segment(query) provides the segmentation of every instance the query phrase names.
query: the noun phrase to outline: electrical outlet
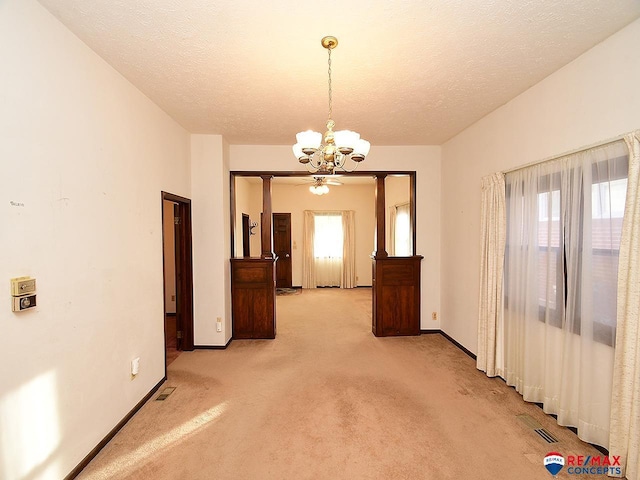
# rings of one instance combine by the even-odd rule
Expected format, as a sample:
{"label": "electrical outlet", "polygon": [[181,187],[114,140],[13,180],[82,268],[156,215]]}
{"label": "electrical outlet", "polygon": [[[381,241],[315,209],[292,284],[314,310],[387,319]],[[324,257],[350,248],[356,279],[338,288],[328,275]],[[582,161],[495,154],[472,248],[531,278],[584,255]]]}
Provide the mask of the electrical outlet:
{"label": "electrical outlet", "polygon": [[223,331],[222,330],[222,321],[221,317],[217,317],[216,327],[216,331],[219,332]]}
{"label": "electrical outlet", "polygon": [[438,320],[438,316],[437,312],[433,311],[435,312],[432,312],[432,320],[436,321]]}
{"label": "electrical outlet", "polygon": [[176,299],[176,295],[171,295],[171,301],[175,301]]}

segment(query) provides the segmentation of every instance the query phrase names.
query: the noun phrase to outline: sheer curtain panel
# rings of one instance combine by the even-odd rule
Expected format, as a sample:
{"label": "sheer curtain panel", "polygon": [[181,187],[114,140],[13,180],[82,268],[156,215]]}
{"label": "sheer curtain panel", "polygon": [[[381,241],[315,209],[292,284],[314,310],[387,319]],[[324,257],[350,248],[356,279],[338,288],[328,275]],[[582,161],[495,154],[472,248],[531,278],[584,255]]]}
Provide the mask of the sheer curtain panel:
{"label": "sheer curtain panel", "polygon": [[395,242],[396,222],[396,218],[397,214],[396,210],[396,206],[390,206],[389,209],[389,224],[388,237],[387,242],[388,250],[391,256],[396,256],[395,250],[396,252]]}
{"label": "sheer curtain panel", "polygon": [[504,280],[504,377],[527,401],[542,403],[544,412],[557,415],[558,424],[576,427],[581,439],[605,447],[609,445],[609,434],[616,320],[616,291],[619,248],[628,172],[628,151],[623,140],[505,174],[507,227]]}
{"label": "sheer curtain panel", "polygon": [[342,211],[343,250],[341,288],[353,288],[357,286],[356,275],[356,265],[355,261],[356,257],[355,228],[355,211]]}
{"label": "sheer curtain panel", "polygon": [[627,196],[621,237],[617,297],[617,328],[611,418],[611,431],[609,449],[611,455],[620,455],[623,469],[622,476],[626,475],[629,480],[640,480],[640,284],[640,131],[625,137],[629,152],[629,166]]}
{"label": "sheer curtain panel", "polygon": [[313,211],[305,210],[303,213],[303,271],[302,288],[316,288],[314,252],[314,215]]}
{"label": "sheer curtain panel", "polygon": [[501,368],[497,368],[497,355],[501,353],[503,349],[498,349],[499,340],[497,336],[501,330],[498,326],[502,319],[503,305],[502,289],[503,283],[506,220],[505,215],[505,179],[501,172],[482,178],[481,221],[481,251],[478,338],[477,368],[491,377],[503,374]]}
{"label": "sheer curtain panel", "polygon": [[393,247],[392,251],[394,256],[411,256],[413,252],[412,247],[410,217],[410,203],[403,203],[405,204],[396,205],[395,210],[394,221],[392,233],[393,241]]}

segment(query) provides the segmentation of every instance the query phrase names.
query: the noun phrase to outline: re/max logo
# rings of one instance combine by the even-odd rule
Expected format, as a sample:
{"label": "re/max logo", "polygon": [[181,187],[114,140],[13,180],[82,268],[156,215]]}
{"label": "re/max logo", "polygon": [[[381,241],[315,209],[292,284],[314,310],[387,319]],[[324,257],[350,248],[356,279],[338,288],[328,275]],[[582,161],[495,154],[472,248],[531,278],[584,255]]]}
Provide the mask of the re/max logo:
{"label": "re/max logo", "polygon": [[571,455],[567,455],[567,466],[620,466],[620,456],[593,456]]}

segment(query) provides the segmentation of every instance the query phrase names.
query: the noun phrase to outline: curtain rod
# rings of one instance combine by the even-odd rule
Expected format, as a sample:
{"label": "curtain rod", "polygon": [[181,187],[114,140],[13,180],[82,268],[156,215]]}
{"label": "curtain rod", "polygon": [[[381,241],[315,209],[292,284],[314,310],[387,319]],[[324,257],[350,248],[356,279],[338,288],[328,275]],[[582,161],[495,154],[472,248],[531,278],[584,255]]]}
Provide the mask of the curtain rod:
{"label": "curtain rod", "polygon": [[631,133],[637,132],[635,130],[617,136],[610,139],[585,146],[583,146],[567,152],[540,160],[531,162],[522,166],[517,167],[502,171],[503,174],[511,173],[515,171],[521,170],[535,165],[542,164],[557,160],[577,153],[604,146],[623,140],[625,136]]}

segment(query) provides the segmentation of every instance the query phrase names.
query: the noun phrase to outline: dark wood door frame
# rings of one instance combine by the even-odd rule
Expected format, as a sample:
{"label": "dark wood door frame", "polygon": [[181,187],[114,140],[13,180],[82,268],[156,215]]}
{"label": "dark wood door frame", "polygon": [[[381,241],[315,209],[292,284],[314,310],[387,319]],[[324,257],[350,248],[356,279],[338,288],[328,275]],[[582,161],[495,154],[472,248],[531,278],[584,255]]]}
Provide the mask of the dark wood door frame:
{"label": "dark wood door frame", "polygon": [[[373,303],[372,328],[374,334],[378,335],[378,326],[387,328],[382,334],[406,335],[407,334],[420,334],[420,306],[421,298],[420,275],[420,264],[421,256],[416,255],[416,171],[395,172],[391,171],[379,171],[371,172],[361,171],[348,174],[352,176],[369,176],[375,178],[376,188],[376,210],[375,249],[372,255],[374,272],[372,299]],[[412,255],[408,257],[389,257],[386,250],[385,237],[385,178],[389,175],[408,175],[410,180],[410,220],[412,241]],[[271,189],[273,177],[308,177],[313,175],[307,172],[247,172],[231,171],[230,176],[231,187],[230,218],[231,249],[230,256],[234,256],[236,217],[235,178],[244,176],[261,177],[263,182],[262,248],[262,260],[274,259],[273,246],[272,207]],[[385,275],[383,271],[385,264],[395,267],[398,262],[402,264],[400,268],[404,273],[410,266],[414,274],[403,278],[399,285],[393,285],[394,274]],[[387,305],[390,301],[379,294],[389,287],[393,287],[393,293],[397,298],[395,306],[409,302],[413,308],[406,311]],[[411,323],[406,325],[398,322],[408,314],[411,318]],[[232,279],[232,305],[234,301],[233,277]],[[275,307],[272,320],[275,327]],[[239,259],[232,259],[236,264]],[[275,284],[272,290],[275,294]]]}
{"label": "dark wood door frame", "polygon": [[[174,219],[175,230],[176,262],[176,320],[181,329],[181,336],[180,341],[182,350],[194,350],[193,303],[193,280],[192,247],[191,200],[180,196],[162,191],[161,195],[162,209],[162,218],[164,219],[165,200],[172,202],[177,206],[178,217]],[[163,274],[165,271],[164,246],[165,240],[163,227]],[[165,359],[165,376],[166,374],[166,357]],[[165,345],[166,343],[166,331],[165,333]]]}
{"label": "dark wood door frame", "polygon": [[[271,179],[279,177],[297,177],[304,178],[313,177],[314,173],[295,171],[230,171],[230,224],[231,246],[230,257],[234,256],[236,218],[235,191],[235,177],[260,177],[264,180],[268,178],[268,187],[263,180],[263,196],[263,201],[269,205],[269,210],[271,210]],[[378,177],[398,175],[404,175],[409,176],[410,190],[410,222],[413,240],[412,245],[412,255],[416,255],[416,189],[417,191],[416,171],[367,171],[361,170],[354,172],[344,174],[348,176],[364,176],[373,178]],[[272,248],[269,243],[273,239],[269,239],[264,229],[262,242],[263,258],[270,258],[269,254],[272,254]],[[380,223],[384,224],[385,220],[383,215],[377,215],[376,232],[380,229]],[[266,227],[267,232],[271,230],[271,225],[269,223]],[[375,189],[379,189],[378,184]]]}

